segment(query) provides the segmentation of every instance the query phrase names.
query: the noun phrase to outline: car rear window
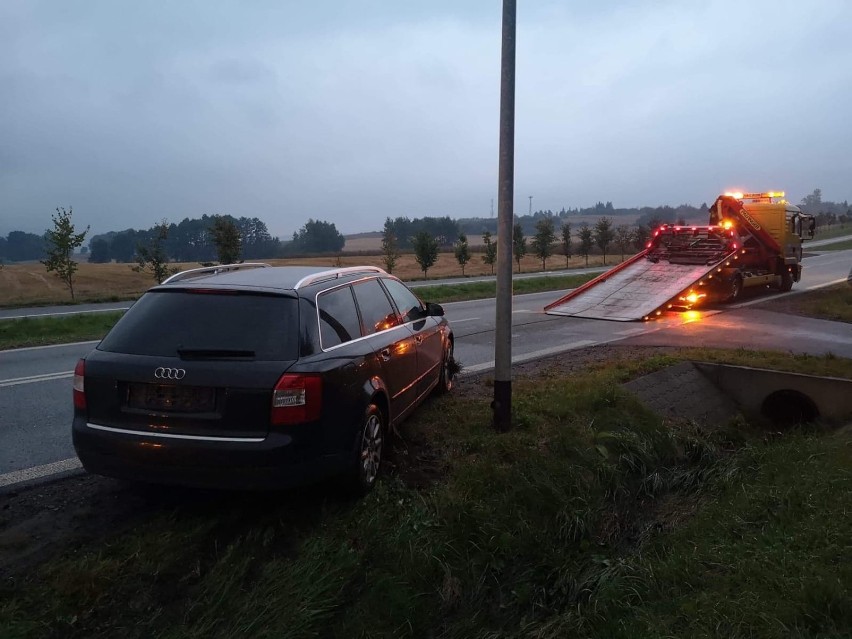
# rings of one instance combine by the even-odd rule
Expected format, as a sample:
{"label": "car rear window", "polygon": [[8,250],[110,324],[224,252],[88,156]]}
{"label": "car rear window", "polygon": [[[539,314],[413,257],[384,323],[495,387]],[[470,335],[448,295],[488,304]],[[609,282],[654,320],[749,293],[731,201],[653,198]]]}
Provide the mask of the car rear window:
{"label": "car rear window", "polygon": [[218,291],[192,292],[182,291],[152,291],[145,294],[129,309],[98,346],[99,350],[110,352],[173,357],[178,355],[178,351],[214,358],[240,357],[261,360],[295,360],[298,356],[298,302],[296,298],[231,291]]}

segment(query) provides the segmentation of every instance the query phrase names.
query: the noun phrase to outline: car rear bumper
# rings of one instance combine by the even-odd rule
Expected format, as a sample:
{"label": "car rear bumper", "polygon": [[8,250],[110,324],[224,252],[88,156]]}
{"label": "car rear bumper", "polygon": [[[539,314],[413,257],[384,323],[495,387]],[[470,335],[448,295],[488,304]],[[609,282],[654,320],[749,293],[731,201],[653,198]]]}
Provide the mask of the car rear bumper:
{"label": "car rear bumper", "polygon": [[284,433],[271,433],[262,439],[233,440],[162,437],[104,429],[75,416],[72,429],[73,444],[85,470],[91,473],[129,480],[195,487],[243,490],[284,488],[316,482],[347,470],[348,454],[322,455],[298,450],[292,437]]}

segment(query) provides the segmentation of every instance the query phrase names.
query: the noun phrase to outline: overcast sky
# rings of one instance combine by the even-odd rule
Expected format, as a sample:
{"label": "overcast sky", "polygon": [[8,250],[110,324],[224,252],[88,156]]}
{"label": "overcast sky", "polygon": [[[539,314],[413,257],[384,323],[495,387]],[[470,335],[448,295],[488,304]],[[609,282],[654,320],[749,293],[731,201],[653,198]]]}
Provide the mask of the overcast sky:
{"label": "overcast sky", "polygon": [[[75,221],[97,233],[216,213],[262,218],[273,234],[287,238],[310,217],[334,222],[342,233],[379,230],[386,216],[488,216],[497,194],[501,3],[497,0],[407,0],[127,2],[116,0],[1,0],[0,5],[0,235],[14,229],[43,233],[56,206],[73,207]],[[526,214],[531,194],[533,209],[585,206],[610,199],[616,207],[711,202],[721,191],[784,189],[794,203],[817,187],[830,200],[852,199],[852,3],[847,0],[680,0],[643,2],[518,0],[515,211]]]}

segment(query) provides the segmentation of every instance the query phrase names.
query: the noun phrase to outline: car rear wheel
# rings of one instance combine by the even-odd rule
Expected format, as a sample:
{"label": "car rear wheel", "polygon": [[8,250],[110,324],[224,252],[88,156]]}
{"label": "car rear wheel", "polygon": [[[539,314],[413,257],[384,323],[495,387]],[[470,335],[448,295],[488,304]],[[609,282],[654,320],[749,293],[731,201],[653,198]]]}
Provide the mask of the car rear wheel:
{"label": "car rear wheel", "polygon": [[436,394],[445,394],[451,391],[454,385],[454,379],[457,365],[454,360],[454,346],[452,340],[448,340],[442,360],[439,376],[438,384],[435,390]]}
{"label": "car rear wheel", "polygon": [[343,478],[343,489],[352,496],[362,496],[369,492],[375,484],[381,469],[386,430],[385,417],[381,410],[374,404],[369,404],[360,425],[355,448],[355,457],[352,468]]}

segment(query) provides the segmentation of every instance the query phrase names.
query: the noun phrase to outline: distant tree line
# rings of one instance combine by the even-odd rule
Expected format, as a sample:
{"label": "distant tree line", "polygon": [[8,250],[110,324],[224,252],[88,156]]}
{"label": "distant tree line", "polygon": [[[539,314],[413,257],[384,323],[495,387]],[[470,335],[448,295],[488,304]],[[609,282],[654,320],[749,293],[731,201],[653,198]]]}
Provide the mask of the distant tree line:
{"label": "distant tree line", "polygon": [[139,254],[139,247],[146,247],[156,243],[158,247],[171,261],[186,262],[204,262],[218,259],[214,230],[216,220],[222,220],[233,226],[239,234],[242,259],[252,259],[274,257],[281,252],[281,242],[270,235],[264,222],[256,218],[234,218],[228,215],[205,215],[196,219],[186,218],[179,223],[162,222],[144,230],[129,229],[92,236],[90,243],[89,261],[94,263],[119,262],[134,262]]}
{"label": "distant tree line", "polygon": [[[536,226],[539,220],[548,218],[554,220],[554,226],[559,226],[561,222],[580,216],[616,218],[623,216],[637,216],[636,224],[645,225],[651,220],[673,223],[681,219],[693,221],[706,220],[708,209],[706,202],[699,207],[684,204],[674,207],[670,206],[627,208],[614,208],[611,202],[598,202],[594,207],[582,208],[562,208],[558,213],[549,209],[536,211],[529,215],[515,216],[515,222],[521,225],[524,235],[533,235],[536,231]],[[497,233],[497,218],[477,218],[462,218],[456,221],[460,231],[469,234],[480,234],[485,230]]]}

